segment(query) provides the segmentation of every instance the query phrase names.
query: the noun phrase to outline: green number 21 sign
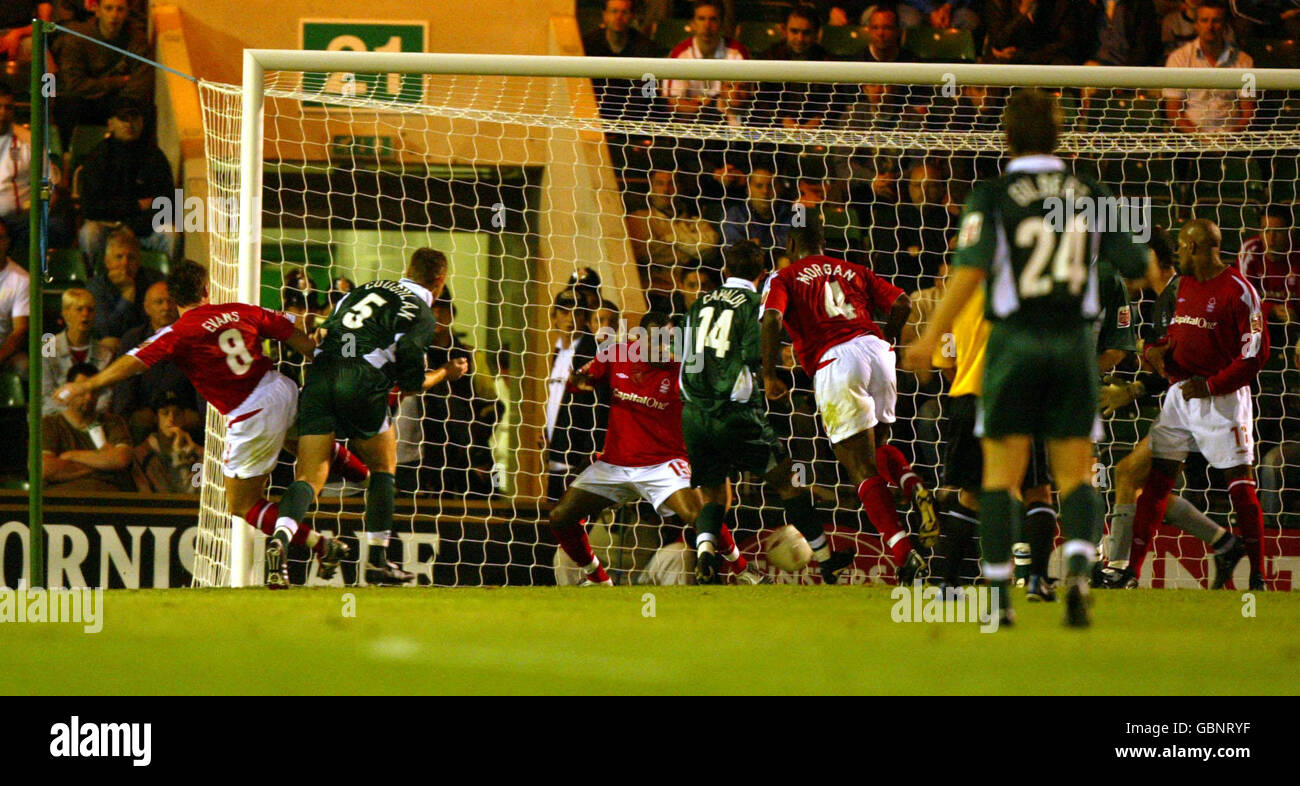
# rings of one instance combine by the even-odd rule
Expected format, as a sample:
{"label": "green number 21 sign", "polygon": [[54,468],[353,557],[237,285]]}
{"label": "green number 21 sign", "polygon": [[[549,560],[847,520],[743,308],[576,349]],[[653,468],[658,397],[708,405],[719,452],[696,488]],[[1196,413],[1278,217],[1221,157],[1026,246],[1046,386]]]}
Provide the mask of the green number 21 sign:
{"label": "green number 21 sign", "polygon": [[[426,22],[372,22],[345,20],[301,20],[301,47],[308,50],[380,52],[424,52],[426,36]],[[418,74],[365,74],[308,72],[303,74],[303,91],[405,103],[418,103],[422,98],[423,77]]]}

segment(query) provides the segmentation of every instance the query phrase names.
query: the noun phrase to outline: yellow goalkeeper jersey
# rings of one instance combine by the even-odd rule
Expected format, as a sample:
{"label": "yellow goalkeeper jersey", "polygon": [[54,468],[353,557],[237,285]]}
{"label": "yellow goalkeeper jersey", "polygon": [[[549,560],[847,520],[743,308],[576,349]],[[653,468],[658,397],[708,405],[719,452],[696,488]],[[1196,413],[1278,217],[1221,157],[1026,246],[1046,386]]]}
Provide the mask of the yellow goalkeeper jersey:
{"label": "yellow goalkeeper jersey", "polygon": [[985,318],[985,289],[981,285],[954,320],[951,339],[945,338],[933,354],[932,363],[936,368],[956,367],[954,379],[949,392],[949,396],[981,395],[985,363],[985,356],[991,325]]}

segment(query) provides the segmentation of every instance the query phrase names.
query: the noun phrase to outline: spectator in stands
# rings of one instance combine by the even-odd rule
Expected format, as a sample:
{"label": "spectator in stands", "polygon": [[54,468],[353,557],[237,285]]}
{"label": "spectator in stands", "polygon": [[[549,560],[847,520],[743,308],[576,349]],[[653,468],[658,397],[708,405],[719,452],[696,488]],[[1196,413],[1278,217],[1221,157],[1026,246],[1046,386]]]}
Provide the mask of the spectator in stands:
{"label": "spectator in stands", "polygon": [[29,130],[14,123],[15,94],[7,84],[0,83],[0,220],[7,230],[8,237],[25,246],[29,231],[31,140]]}
{"label": "spectator in stands", "polygon": [[897,9],[882,3],[872,8],[865,24],[868,45],[857,59],[867,62],[913,62],[916,58],[912,53],[901,48],[902,30]]}
{"label": "spectator in stands", "polygon": [[[583,36],[584,53],[588,56],[649,58],[662,56],[662,51],[653,41],[632,27],[634,5],[633,0],[606,0],[603,12],[603,26]],[[653,106],[653,98],[645,96],[639,81],[628,79],[607,79],[597,78],[592,81],[601,115],[607,119],[628,118],[635,119],[644,118]]]}
{"label": "spectator in stands", "polygon": [[1269,321],[1271,342],[1274,347],[1294,346],[1296,336],[1286,334],[1290,326],[1300,320],[1300,249],[1295,242],[1294,216],[1291,207],[1283,205],[1270,205],[1265,209],[1262,219],[1263,226],[1259,234],[1246,240],[1238,253],[1238,264],[1242,273],[1261,295],[1265,318]]}
{"label": "spectator in stands", "polygon": [[943,174],[939,167],[931,162],[921,162],[914,165],[908,173],[908,200],[899,205],[896,233],[897,252],[895,257],[894,284],[909,292],[932,286],[939,275],[948,249],[948,241],[955,223],[953,214],[947,210],[947,196]]}
{"label": "spectator in stands", "polygon": [[[1085,26],[1083,33],[1089,39],[1087,65],[1128,66],[1159,66],[1163,60],[1157,25],[1157,14],[1152,0],[1085,0],[1092,10],[1093,24]],[[1084,22],[1088,20],[1089,10],[1082,8]]]}
{"label": "spectator in stands", "polygon": [[199,494],[201,475],[202,448],[193,438],[185,423],[189,416],[188,405],[172,390],[157,392],[150,400],[150,408],[157,413],[157,429],[136,446],[135,455],[144,477],[146,489],[154,493]]}
{"label": "spectator in stands", "polygon": [[989,0],[984,11],[987,34],[986,45],[992,60],[999,63],[1068,65],[1081,63],[1087,55],[1079,49],[1086,47],[1084,12],[1091,13],[1091,4],[1077,0]]}
{"label": "spectator in stands", "polygon": [[0,223],[0,266],[0,302],[0,371],[17,373],[26,380],[28,373],[28,356],[26,350],[29,326],[30,302],[30,279],[26,270],[9,257],[9,240],[7,230]]}
{"label": "spectator in stands", "polygon": [[88,259],[95,261],[104,250],[104,237],[118,226],[127,226],[139,240],[139,245],[148,250],[165,252],[170,259],[175,259],[181,235],[166,218],[173,212],[166,206],[159,210],[154,201],[161,197],[168,206],[175,197],[174,181],[171,166],[158,146],[142,137],[144,121],[139,104],[130,99],[122,99],[108,122],[109,135],[90,152],[81,168],[80,183],[82,211],[85,218],[79,237],[81,249]]}
{"label": "spectator in stands", "polygon": [[682,278],[681,294],[682,298],[682,314],[686,312],[700,295],[714,290],[718,285],[708,271],[697,269],[686,272]]}
{"label": "spectator in stands", "polygon": [[105,250],[103,271],[93,277],[87,286],[95,301],[95,327],[103,344],[115,351],[120,347],[123,335],[132,328],[148,324],[149,318],[143,307],[145,294],[152,285],[164,280],[164,275],[155,269],[141,267],[140,245],[131,229],[124,227],[113,232],[108,238]]}
{"label": "spectator in stands", "polygon": [[596,356],[597,346],[588,324],[581,323],[578,303],[571,293],[561,292],[556,298],[550,311],[554,352],[547,381],[546,432],[547,459],[549,472],[547,494],[549,499],[558,499],[568,485],[568,481],[592,461],[597,447],[603,441],[597,433],[597,410],[600,399],[595,391],[572,390],[567,386],[571,373],[582,368]]}
{"label": "spectator in stands", "polygon": [[[748,84],[715,80],[682,80],[670,79],[663,82],[663,93],[672,111],[680,117],[697,119],[702,122],[725,122],[731,125],[739,125],[747,109],[751,91]],[[722,36],[723,5],[717,0],[696,0],[693,6],[692,29],[693,35],[676,46],[669,54],[669,58],[688,59],[716,59],[739,60],[749,59],[749,52],[740,42]]]}
{"label": "spectator in stands", "polygon": [[[830,111],[834,97],[834,85],[827,83],[786,82],[764,82],[759,85],[750,119],[752,124],[766,126],[770,125],[791,129],[808,129],[820,127]],[[830,59],[829,54],[818,42],[821,22],[815,8],[805,5],[793,7],[787,14],[784,27],[785,40],[774,45],[760,55],[760,59],[794,61],[824,61]]]}
{"label": "spectator in stands", "polygon": [[95,18],[76,29],[93,41],[67,35],[60,41],[57,56],[59,68],[58,91],[54,104],[54,111],[64,139],[70,139],[73,127],[79,124],[104,125],[124,97],[131,99],[140,107],[150,106],[153,90],[153,69],[148,63],[128,57],[110,47],[128,51],[145,59],[151,56],[145,27],[130,23],[127,0],[100,0],[95,11]]}
{"label": "spectator in stands", "polygon": [[53,19],[53,6],[47,0],[7,0],[0,4],[0,53],[6,61],[21,63],[30,63],[32,56],[32,47],[31,43],[32,27],[31,20],[36,17],[49,22]]}
{"label": "spectator in stands", "polygon": [[[903,85],[863,84],[842,99],[847,106],[841,112],[838,125],[848,128],[877,129],[893,129],[905,115],[910,119],[917,119],[924,115],[932,92],[918,87],[909,88]],[[897,11],[893,6],[879,5],[868,10],[866,28],[867,46],[856,59],[868,62],[915,62],[916,58],[910,51],[901,48],[902,32]]]}
{"label": "spectator in stands", "polygon": [[764,163],[754,167],[747,179],[747,197],[745,201],[730,208],[722,225],[723,242],[728,246],[745,239],[755,240],[772,259],[779,249],[783,249],[790,225],[790,205],[777,197],[775,171]]}
{"label": "spectator in stands", "polygon": [[706,262],[716,262],[721,234],[711,223],[699,215],[690,201],[680,197],[676,173],[660,164],[650,172],[650,192],[647,196],[647,207],[635,211],[628,216],[628,231],[633,243],[634,256],[646,271],[647,280],[655,267],[671,271],[680,265],[690,267]]}
{"label": "spectator in stands", "polygon": [[[1221,131],[1232,132],[1246,130],[1255,112],[1255,99],[1242,97],[1239,90],[1184,90],[1171,88],[1164,91],[1166,114],[1177,130],[1188,133]],[[1166,60],[1166,67],[1207,68],[1252,68],[1254,59],[1227,40],[1228,12],[1222,0],[1204,0],[1197,9],[1196,22],[1197,38],[1173,51]]]}
{"label": "spectator in stands", "polygon": [[494,401],[481,396],[474,383],[479,372],[476,366],[473,347],[467,345],[453,329],[456,309],[446,291],[433,305],[436,327],[433,342],[427,351],[427,367],[432,368],[449,368],[457,359],[465,362],[465,373],[453,377],[449,375],[445,386],[440,385],[419,397],[422,403],[423,463],[425,471],[421,473],[421,490],[437,492],[449,491],[487,495],[491,490],[491,471],[493,464],[489,443],[498,416]]}
{"label": "spectator in stands", "polygon": [[[99,392],[95,391],[71,397],[65,409],[42,418],[43,478],[46,489],[52,491],[110,491],[131,492],[139,490],[132,473],[133,455],[128,427],[123,419],[110,413],[100,412],[97,403]],[[79,363],[70,368],[65,376],[59,378],[59,382],[74,382],[94,376],[100,369],[86,363]]]}
{"label": "spectator in stands", "polygon": [[[162,360],[145,371],[118,384],[112,389],[109,411],[126,419],[134,435],[151,433],[158,425],[156,408],[150,402],[160,396],[170,396],[169,400],[177,406],[177,421],[187,430],[197,433],[201,428],[201,413],[206,406],[182,371],[170,360]],[[159,281],[146,288],[142,307],[148,319],[148,323],[134,327],[123,333],[120,354],[130,351],[161,330],[176,321],[178,314],[176,306],[169,295],[166,281]]]}
{"label": "spectator in stands", "polygon": [[620,330],[620,311],[617,305],[608,300],[602,300],[598,309],[594,312],[590,326],[590,331],[598,342],[605,342],[617,336]]}
{"label": "spectator in stands", "polygon": [[1170,12],[1163,17],[1161,25],[1161,38],[1164,51],[1166,55],[1197,38],[1197,34],[1195,26],[1196,11],[1200,4],[1200,0],[1181,0],[1179,9]]}
{"label": "spectator in stands", "polygon": [[980,28],[980,17],[969,0],[904,0],[898,7],[899,21],[903,28],[927,27],[939,30],[955,28],[973,31]]}
{"label": "spectator in stands", "polygon": [[343,276],[333,280],[328,296],[328,306],[331,311],[345,296],[355,288],[355,284],[350,278]]}
{"label": "spectator in stands", "polygon": [[[97,369],[104,369],[114,359],[114,348],[93,337],[93,326],[96,320],[96,300],[89,290],[78,288],[65,290],[61,298],[61,313],[65,328],[54,336],[50,350],[42,357],[43,377],[43,393],[42,414],[48,415],[61,411],[66,405],[53,398],[53,392],[66,380],[70,368],[86,363]],[[100,411],[107,411],[108,398],[101,398],[96,401]]]}

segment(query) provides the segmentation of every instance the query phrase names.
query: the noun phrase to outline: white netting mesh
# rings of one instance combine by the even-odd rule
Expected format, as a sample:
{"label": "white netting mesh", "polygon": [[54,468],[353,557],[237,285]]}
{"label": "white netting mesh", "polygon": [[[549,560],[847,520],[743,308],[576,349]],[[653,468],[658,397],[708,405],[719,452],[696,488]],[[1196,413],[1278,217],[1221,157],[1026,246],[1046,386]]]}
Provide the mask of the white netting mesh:
{"label": "white netting mesh", "polygon": [[[432,364],[460,354],[472,359],[473,375],[405,403],[399,414],[399,533],[408,563],[438,584],[568,582],[540,511],[599,445],[599,403],[566,398],[548,409],[554,359],[569,340],[554,322],[551,305],[583,267],[600,277],[591,302],[573,313],[589,332],[602,320],[632,324],[648,308],[679,313],[721,270],[721,247],[736,238],[757,237],[781,265],[783,232],[798,211],[819,212],[833,253],[870,265],[921,301],[933,302],[963,198],[976,180],[999,171],[1004,141],[997,127],[1007,88],[971,85],[700,83],[705,109],[689,117],[674,108],[655,81],[519,77],[422,75],[402,77],[405,101],[369,101],[361,77],[271,71],[266,77],[261,292],[264,305],[327,313],[332,281],[398,277],[412,250],[431,245],[451,257],[452,329],[429,354]],[[1173,129],[1165,113],[1166,90],[1056,88],[1066,117],[1061,154],[1149,209],[1155,223],[1173,229],[1194,215],[1218,221],[1230,254],[1260,232],[1264,208],[1296,200],[1300,115],[1289,92],[1221,93],[1233,112],[1254,106],[1248,129],[1189,134]],[[1260,457],[1269,468],[1261,482],[1272,569],[1285,571],[1300,554],[1291,508],[1297,431],[1295,339],[1278,321],[1274,352],[1258,386]],[[835,463],[815,415],[810,382],[789,364],[796,395],[770,412],[839,541],[855,538],[862,557],[850,580],[867,580],[891,574],[854,492]],[[628,505],[593,523],[593,543],[604,561],[630,582],[673,575],[677,549],[654,556],[681,533],[642,506]],[[929,485],[935,485],[943,452],[943,395],[900,372],[899,418],[893,438]],[[207,83],[202,90],[209,162],[209,198],[238,196],[239,89]],[[210,420],[199,583],[223,583],[230,528],[213,488],[222,425]],[[1158,537],[1148,575],[1167,585],[1187,585],[1206,574],[1205,550],[1194,538]],[[1110,418],[1101,461],[1112,466],[1150,426],[1154,400]],[[744,482],[733,525],[752,553],[754,532],[782,521],[756,484]],[[1193,459],[1184,493],[1222,522],[1229,511],[1221,477]],[[343,497],[324,496],[315,522],[323,529],[350,532],[359,527],[360,490],[342,485]],[[233,295],[238,256],[236,229],[211,239],[211,263],[221,296]],[[292,471],[286,460],[274,479],[281,487]],[[1150,292],[1134,311],[1148,319]]]}

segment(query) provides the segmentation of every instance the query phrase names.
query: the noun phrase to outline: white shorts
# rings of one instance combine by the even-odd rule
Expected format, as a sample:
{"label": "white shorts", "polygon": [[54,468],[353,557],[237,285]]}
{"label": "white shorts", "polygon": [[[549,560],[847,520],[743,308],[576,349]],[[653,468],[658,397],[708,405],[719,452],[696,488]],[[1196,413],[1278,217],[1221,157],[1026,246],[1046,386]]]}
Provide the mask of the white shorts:
{"label": "white shorts", "polygon": [[1183,461],[1190,450],[1200,452],[1210,466],[1221,469],[1254,464],[1254,448],[1252,428],[1253,410],[1249,387],[1242,387],[1231,393],[1186,401],[1182,394],[1183,382],[1172,386],[1165,395],[1161,412],[1149,433],[1152,454],[1155,458]]}
{"label": "white shorts", "polygon": [[675,459],[664,463],[641,467],[623,467],[598,460],[589,466],[572,481],[571,486],[609,499],[616,503],[624,503],[643,499],[651,503],[660,515],[668,516],[674,513],[663,505],[677,491],[690,487],[690,466],[686,459]]}
{"label": "white shorts", "polygon": [[266,373],[258,385],[240,406],[228,413],[223,462],[223,473],[228,477],[248,479],[269,473],[274,467],[285,440],[286,433],[295,423],[299,388],[289,379],[272,369]]}
{"label": "white shorts", "polygon": [[814,375],[814,392],[819,411],[830,442],[836,443],[873,428],[880,422],[893,423],[896,418],[895,411],[897,398],[896,357],[888,343],[873,335],[864,335],[835,346],[825,352]]}

